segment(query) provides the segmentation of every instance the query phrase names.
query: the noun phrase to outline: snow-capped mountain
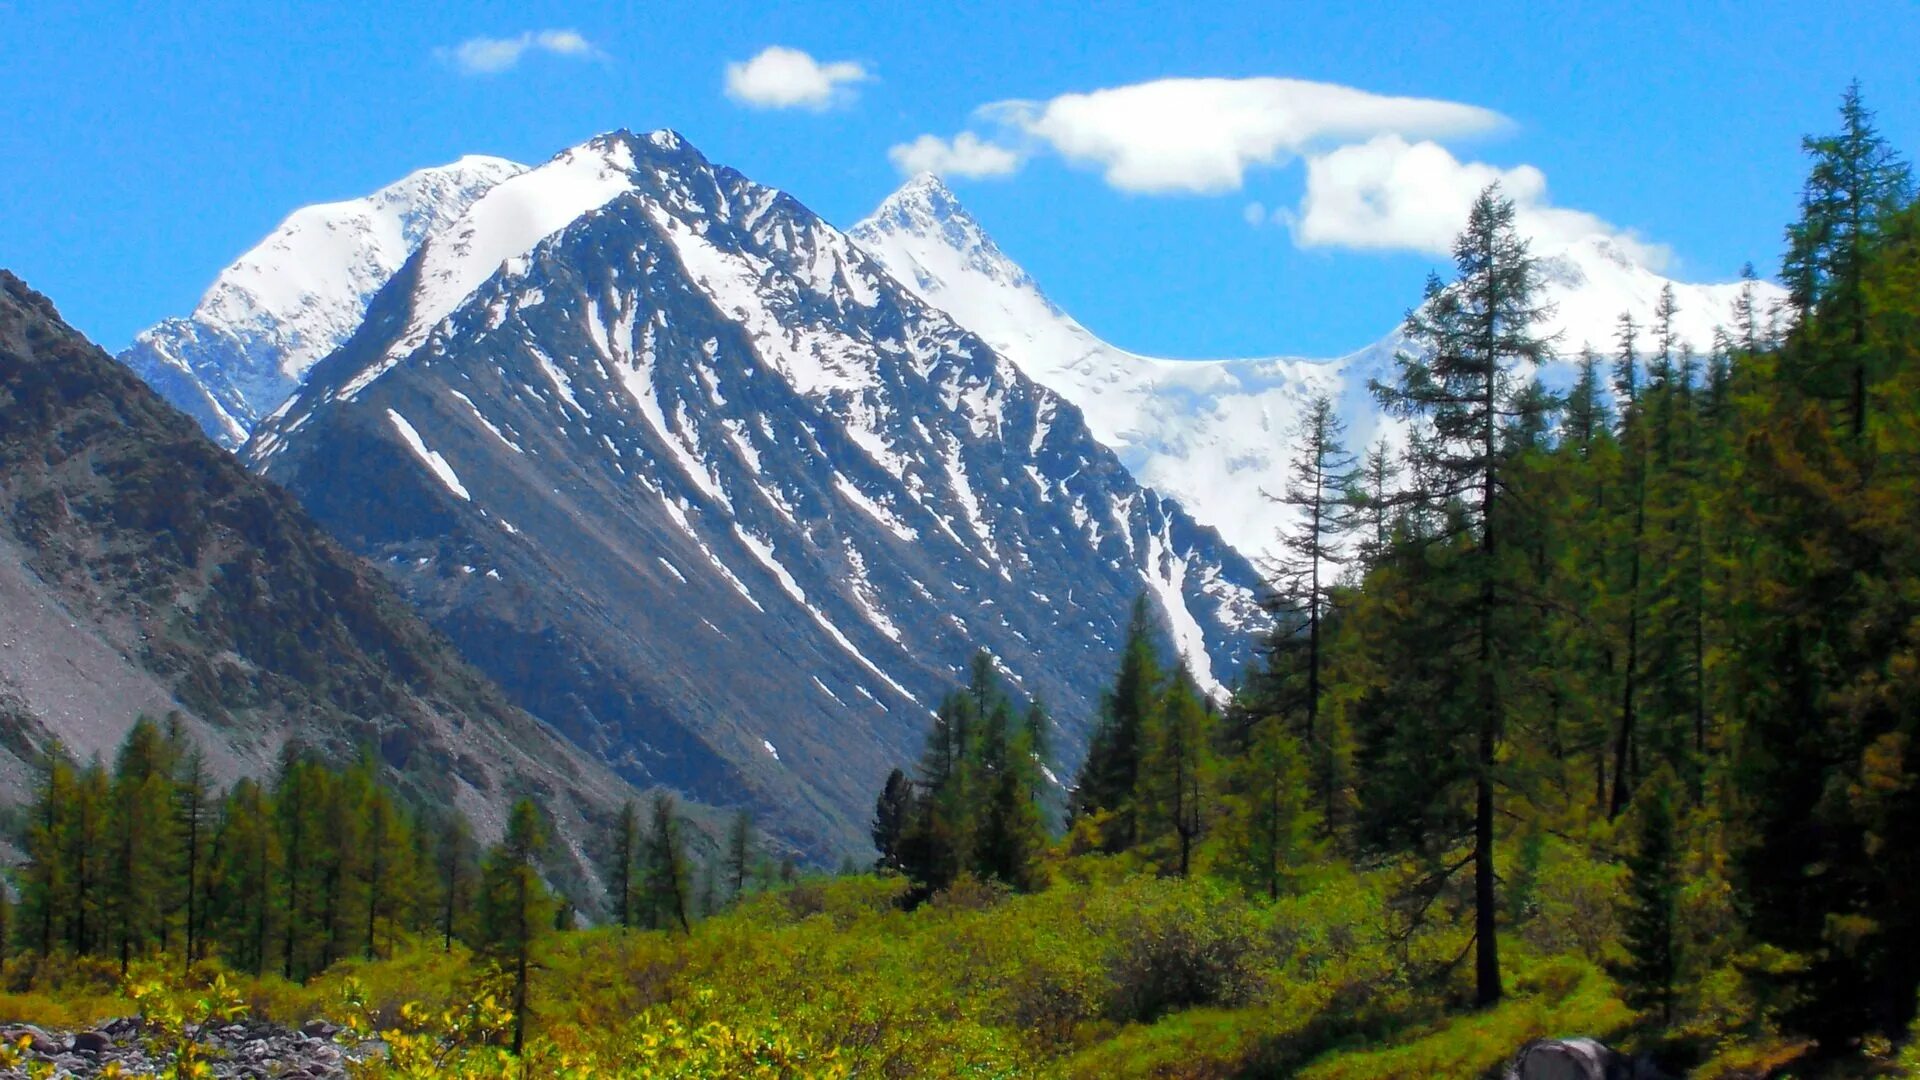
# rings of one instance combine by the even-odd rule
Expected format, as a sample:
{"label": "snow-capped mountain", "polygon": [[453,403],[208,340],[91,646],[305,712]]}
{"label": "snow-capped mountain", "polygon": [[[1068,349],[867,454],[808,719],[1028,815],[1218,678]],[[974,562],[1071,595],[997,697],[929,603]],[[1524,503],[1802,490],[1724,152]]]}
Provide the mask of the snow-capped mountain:
{"label": "snow-capped mountain", "polygon": [[[1333,395],[1348,426],[1349,449],[1360,450],[1385,423],[1366,388],[1369,378],[1389,378],[1400,339],[1397,331],[1347,356],[1322,360],[1289,357],[1225,360],[1170,360],[1139,356],[1106,343],[1051,302],[1028,274],[1008,257],[937,177],[925,173],[909,181],[848,233],[904,284],[975,333],[1032,377],[1081,408],[1096,438],[1114,448],[1140,482],[1174,497],[1243,552],[1256,555],[1270,550],[1277,530],[1289,521],[1287,508],[1260,495],[1283,491],[1299,418],[1306,404],[1321,392]],[[1549,327],[1569,356],[1589,341],[1603,352],[1612,349],[1616,317],[1627,310],[1646,325],[1667,279],[1638,264],[1610,240],[1598,236],[1541,256],[1546,298],[1557,310]],[[1741,286],[1675,283],[1680,338],[1703,350],[1710,347],[1715,326],[1725,323]],[[1779,295],[1776,286],[1760,284],[1762,304]]]}
{"label": "snow-capped mountain", "polygon": [[221,273],[189,317],[168,319],[140,334],[119,357],[172,403],[193,417],[212,438],[231,449],[243,443],[254,424],[277,407],[296,389],[309,368],[351,336],[365,316],[368,301],[424,241],[461,216],[482,193],[525,167],[499,158],[468,156],[446,166],[422,169],[364,198],[305,207],[288,217],[274,232]]}
{"label": "snow-capped mountain", "polygon": [[866,251],[790,197],[709,162],[673,132],[605,135],[494,186],[419,249],[370,302],[365,322],[250,439],[245,459],[291,490],[336,535],[383,566],[414,602],[517,701],[637,781],[667,781],[714,802],[758,801],[795,838],[820,853],[863,846],[865,820],[884,770],[917,754],[932,703],[959,679],[972,649],[987,647],[1019,689],[1043,697],[1059,722],[1058,761],[1076,760],[1135,596],[1146,593],[1203,686],[1231,681],[1266,625],[1255,568],[1173,502],[1138,484],[1072,405],[894,279]]}

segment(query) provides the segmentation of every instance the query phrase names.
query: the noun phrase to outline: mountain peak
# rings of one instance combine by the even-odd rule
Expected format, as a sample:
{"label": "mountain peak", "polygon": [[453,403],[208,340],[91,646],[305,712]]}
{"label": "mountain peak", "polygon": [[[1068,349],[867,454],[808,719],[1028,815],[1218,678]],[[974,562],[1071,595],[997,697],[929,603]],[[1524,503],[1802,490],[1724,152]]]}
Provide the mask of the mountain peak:
{"label": "mountain peak", "polygon": [[958,210],[958,200],[940,176],[932,171],[924,170],[915,174],[898,189],[892,198],[899,201],[921,203],[932,205],[950,204]]}
{"label": "mountain peak", "polygon": [[479,656],[540,657],[502,675],[537,715],[558,717],[636,778],[797,808],[787,830],[817,846],[860,841],[859,812],[876,776],[920,739],[927,713],[976,646],[986,647],[1069,716],[1085,717],[1133,596],[1151,590],[1202,686],[1213,689],[1244,660],[1246,632],[1261,626],[1258,571],[1156,493],[1141,489],[1072,409],[926,303],[802,203],[700,156],[682,141],[614,133],[500,185],[421,251],[371,304],[363,332],[316,370],[298,396],[254,432],[245,456],[378,562]]}
{"label": "mountain peak", "polygon": [[892,228],[912,227],[924,230],[946,223],[956,223],[964,229],[984,236],[977,224],[952,191],[938,175],[928,170],[914,175],[885,199],[861,227],[877,222]]}
{"label": "mountain peak", "polygon": [[270,234],[221,272],[189,317],[168,319],[141,333],[120,358],[168,400],[194,417],[211,437],[232,449],[244,441],[253,424],[283,402],[314,364],[348,338],[359,325],[371,298],[418,248],[460,216],[491,188],[526,171],[525,166],[497,157],[470,154],[448,164],[418,169],[362,198],[311,205],[293,212]]}
{"label": "mountain peak", "polygon": [[916,174],[880,204],[871,215],[848,230],[848,234],[927,300],[944,289],[945,285],[969,277],[983,278],[1032,295],[1027,302],[1039,305],[1039,310],[1057,312],[1020,266],[1008,257],[941,179],[930,171]]}

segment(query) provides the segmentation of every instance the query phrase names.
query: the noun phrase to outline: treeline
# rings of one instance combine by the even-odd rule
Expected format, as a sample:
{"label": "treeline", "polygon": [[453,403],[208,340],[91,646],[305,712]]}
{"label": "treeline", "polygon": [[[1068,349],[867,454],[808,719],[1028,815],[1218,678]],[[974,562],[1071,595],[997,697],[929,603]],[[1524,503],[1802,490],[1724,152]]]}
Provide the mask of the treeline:
{"label": "treeline", "polygon": [[378,779],[378,765],[370,757],[342,770],[290,753],[269,783],[244,778],[222,793],[211,784],[205,760],[175,722],[163,728],[143,717],[131,729],[110,768],[98,761],[80,767],[53,749],[28,812],[14,942],[41,955],[112,956],[124,970],[132,960],[170,952],[189,962],[217,956],[237,969],[303,979],[343,956],[385,956],[401,934],[437,932],[447,939],[473,937],[479,850],[462,818],[425,822]]}
{"label": "treeline", "polygon": [[1055,849],[1053,820],[1062,804],[1070,827],[1064,852],[1126,853],[1156,872],[1184,876],[1202,869],[1234,878],[1273,897],[1314,850],[1319,817],[1307,802],[1304,756],[1297,740],[1281,721],[1235,708],[1223,715],[1183,668],[1164,666],[1150,609],[1143,598],[1134,607],[1114,684],[1106,691],[1087,757],[1070,790],[1051,783],[1047,763],[1049,718],[1037,701],[1021,707],[1006,691],[988,654],[976,654],[967,687],[942,701],[916,772],[892,771],[878,799],[872,829],[880,869],[901,873],[913,882],[914,903],[951,885],[963,875],[1024,892],[1045,886],[1044,862]]}
{"label": "treeline", "polygon": [[[412,808],[380,778],[380,764],[370,754],[343,768],[291,752],[267,781],[243,778],[222,792],[210,782],[204,758],[176,721],[161,726],[138,719],[109,766],[97,760],[81,767],[54,747],[25,816],[21,845],[27,857],[13,874],[19,901],[0,908],[1,940],[17,952],[111,958],[122,966],[167,953],[188,964],[214,958],[237,970],[304,981],[343,957],[385,957],[406,940],[431,940],[447,949],[457,940],[485,953],[521,918],[502,907],[496,886],[511,865],[525,865],[533,875],[521,899],[544,929],[573,927],[578,920],[575,903],[551,889],[545,869],[550,829],[538,807],[525,799],[513,807],[502,843],[483,849],[463,815]],[[654,802],[652,851],[663,851],[657,833],[666,829],[669,864],[695,914],[714,906],[712,887],[693,893],[683,883],[694,875],[682,838],[684,826],[670,796]],[[775,870],[761,862],[750,822],[743,819],[732,842],[753,870],[750,883],[774,880]],[[627,804],[621,826],[632,826],[634,807]]]}
{"label": "treeline", "polygon": [[[1360,455],[1349,452],[1330,401],[1308,410],[1286,499],[1300,513],[1282,540],[1274,606],[1280,621],[1260,664],[1222,712],[1161,661],[1142,607],[1072,792],[1065,852],[1100,849],[1164,874],[1212,873],[1273,897],[1326,854],[1403,874],[1389,917],[1405,936],[1458,923],[1458,953],[1408,976],[1442,986],[1468,958],[1471,999],[1491,1005],[1506,993],[1501,938],[1525,932],[1546,891],[1539,858],[1548,835],[1624,875],[1605,895],[1611,939],[1593,944],[1656,1029],[1770,1016],[1837,1053],[1864,1035],[1904,1036],[1920,983],[1920,476],[1920,219],[1909,169],[1877,133],[1855,87],[1844,97],[1839,134],[1805,140],[1812,164],[1782,270],[1788,301],[1766,310],[1749,275],[1705,355],[1681,340],[1674,293],[1663,294],[1648,326],[1623,315],[1613,341],[1588,344],[1564,390],[1541,384],[1540,369],[1578,344],[1546,339],[1540,270],[1497,187],[1482,193],[1455,248],[1452,278],[1433,278],[1409,319],[1395,377],[1371,388],[1401,428]],[[998,834],[992,779],[1026,767],[972,736],[990,669],[976,663],[975,689],[948,703],[916,777],[891,777],[874,822],[882,861],[931,891],[965,870],[1027,889],[1043,883],[1030,868],[1010,872],[979,838]]]}
{"label": "treeline", "polygon": [[[134,962],[167,958],[184,966],[213,960],[235,970],[305,981],[345,957],[385,958],[408,942],[468,946],[501,980],[514,1005],[516,1044],[523,1035],[528,964],[540,937],[579,924],[575,903],[552,890],[544,869],[551,841],[549,825],[537,805],[523,798],[512,805],[501,840],[483,850],[464,816],[412,808],[381,779],[380,764],[369,753],[343,769],[291,751],[268,781],[243,778],[222,792],[212,784],[205,760],[176,719],[163,726],[141,717],[108,765],[96,760],[82,767],[55,747],[50,751],[20,838],[27,859],[15,870],[16,904],[0,889],[0,947],[41,959],[63,956],[116,961],[123,976]],[[626,803],[606,841],[607,900],[619,926],[681,927],[752,890],[798,875],[791,861],[776,865],[765,853],[747,814],[736,818],[721,856],[702,865],[689,855],[688,827],[670,795],[656,796],[643,830],[635,803]]]}
{"label": "treeline", "polygon": [[880,855],[877,867],[902,873],[915,883],[915,900],[952,884],[962,873],[1024,891],[1037,885],[1039,860],[1050,838],[1045,777],[1049,719],[1038,700],[1019,708],[1002,686],[991,656],[982,650],[973,658],[968,686],[947,696],[939,705],[915,779],[896,769],[889,775],[877,803],[871,836]]}
{"label": "treeline", "polygon": [[624,803],[607,840],[601,865],[611,924],[624,928],[689,931],[696,920],[718,912],[755,891],[797,881],[800,871],[791,857],[776,861],[761,841],[750,812],[735,813],[719,851],[704,858],[694,856],[689,841],[689,829],[672,796],[661,791],[650,800],[644,822],[637,803]]}
{"label": "treeline", "polygon": [[1136,603],[1116,680],[1103,699],[1103,709],[1070,799],[1074,828],[1070,846],[1115,854],[1131,852],[1162,873],[1185,876],[1200,869],[1234,879],[1271,898],[1280,894],[1293,870],[1310,856],[1319,819],[1306,800],[1304,756],[1296,736],[1275,719],[1233,707],[1225,715],[1201,693],[1183,667],[1163,668],[1145,600]]}

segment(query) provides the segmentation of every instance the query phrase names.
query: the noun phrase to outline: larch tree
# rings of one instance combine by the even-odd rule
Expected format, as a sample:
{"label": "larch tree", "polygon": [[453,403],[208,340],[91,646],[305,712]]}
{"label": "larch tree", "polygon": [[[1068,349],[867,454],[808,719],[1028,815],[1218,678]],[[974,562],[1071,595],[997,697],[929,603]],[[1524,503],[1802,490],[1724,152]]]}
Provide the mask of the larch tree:
{"label": "larch tree", "polygon": [[534,942],[552,926],[556,904],[538,869],[548,843],[546,827],[535,804],[524,797],[511,806],[504,838],[490,850],[486,861],[480,898],[480,934],[485,955],[511,980],[513,1023],[512,1051],[518,1056],[524,1048],[526,1023],[529,1013],[528,991]]}
{"label": "larch tree", "polygon": [[615,920],[622,929],[634,926],[633,909],[636,863],[639,852],[640,836],[639,814],[636,804],[631,799],[624,801],[616,819],[606,862],[602,869],[603,882],[612,905]]}
{"label": "larch tree", "polygon": [[1290,481],[1279,501],[1293,511],[1296,519],[1281,530],[1274,569],[1275,589],[1269,604],[1279,623],[1270,643],[1266,704],[1291,720],[1309,757],[1309,774],[1321,801],[1323,822],[1334,823],[1336,794],[1340,787],[1339,740],[1322,719],[1326,626],[1340,569],[1349,561],[1345,541],[1355,522],[1354,486],[1358,474],[1356,461],[1341,442],[1345,426],[1335,412],[1331,397],[1322,394],[1310,403],[1300,425]]}
{"label": "larch tree", "polygon": [[1454,538],[1472,551],[1459,568],[1470,580],[1463,622],[1470,629],[1471,769],[1474,809],[1472,846],[1476,1001],[1490,1006],[1503,996],[1497,937],[1498,904],[1494,846],[1499,754],[1505,719],[1501,671],[1511,636],[1503,623],[1518,601],[1504,585],[1502,536],[1503,432],[1539,406],[1530,381],[1518,375],[1549,357],[1549,342],[1535,327],[1551,310],[1540,301],[1536,263],[1515,226],[1515,207],[1494,185],[1480,194],[1453,249],[1456,277],[1450,285],[1431,278],[1423,304],[1407,317],[1406,335],[1413,349],[1397,357],[1398,378],[1393,385],[1374,384],[1383,406],[1426,427],[1419,458],[1419,493],[1429,504],[1463,506]]}

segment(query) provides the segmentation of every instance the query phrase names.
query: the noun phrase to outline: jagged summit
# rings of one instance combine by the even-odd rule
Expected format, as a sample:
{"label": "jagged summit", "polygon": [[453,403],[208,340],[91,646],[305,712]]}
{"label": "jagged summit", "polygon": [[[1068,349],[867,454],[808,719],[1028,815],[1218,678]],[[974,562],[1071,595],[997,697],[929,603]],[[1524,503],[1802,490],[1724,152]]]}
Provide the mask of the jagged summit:
{"label": "jagged summit", "polygon": [[921,214],[932,217],[968,217],[957,197],[940,177],[932,171],[921,171],[911,177],[881,203],[872,216],[878,218],[892,213]]}
{"label": "jagged summit", "polygon": [[944,265],[949,259],[925,257],[933,253],[925,250],[914,252],[898,246],[884,262],[894,274],[908,273],[921,280],[910,282],[924,296],[944,289],[956,270],[997,283],[1007,289],[1030,293],[1046,310],[1058,313],[1019,265],[1006,255],[946,184],[930,171],[915,175],[878,206],[874,213],[848,231],[850,236],[871,250],[887,246],[891,237],[938,237],[946,255],[958,256],[958,267]]}
{"label": "jagged summit", "polygon": [[418,170],[366,197],[305,207],[290,214],[268,237],[224,269],[189,316],[169,319],[142,333],[119,357],[175,406],[190,414],[212,438],[231,449],[242,443],[255,423],[281,404],[315,363],[338,347],[359,327],[369,299],[420,246],[496,184],[525,170],[524,166],[499,158],[469,155],[447,165]]}

